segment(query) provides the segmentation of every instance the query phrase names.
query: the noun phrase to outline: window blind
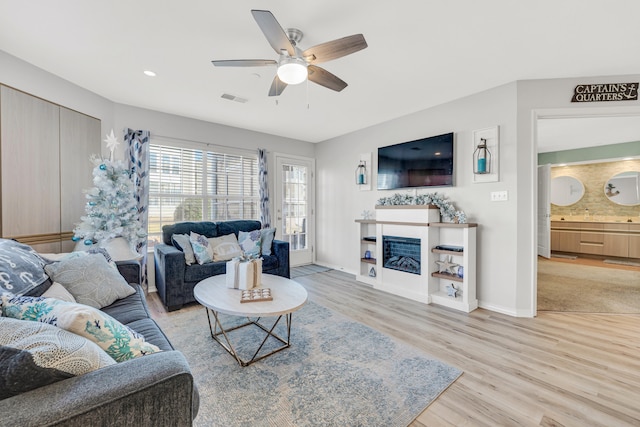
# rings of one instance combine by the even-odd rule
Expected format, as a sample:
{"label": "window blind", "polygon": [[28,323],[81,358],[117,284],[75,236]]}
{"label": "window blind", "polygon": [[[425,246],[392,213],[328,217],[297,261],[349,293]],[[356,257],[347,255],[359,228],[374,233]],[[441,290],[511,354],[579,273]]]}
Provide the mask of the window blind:
{"label": "window blind", "polygon": [[204,220],[217,221],[239,219],[260,219],[259,206],[258,165],[257,155],[251,156],[195,149],[169,145],[151,143],[150,148],[149,197],[149,224],[148,229],[150,246],[161,241],[163,225],[184,221],[197,221]]}

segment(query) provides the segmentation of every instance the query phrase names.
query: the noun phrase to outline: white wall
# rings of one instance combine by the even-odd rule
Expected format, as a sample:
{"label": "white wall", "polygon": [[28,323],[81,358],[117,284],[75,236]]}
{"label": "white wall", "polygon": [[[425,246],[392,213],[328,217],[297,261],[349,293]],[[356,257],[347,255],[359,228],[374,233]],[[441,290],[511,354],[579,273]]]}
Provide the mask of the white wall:
{"label": "white wall", "polygon": [[[371,186],[375,189],[377,147],[455,131],[456,175],[456,187],[443,187],[419,190],[420,193],[436,191],[446,197],[467,214],[469,222],[479,222],[478,235],[477,282],[480,305],[494,310],[516,315],[516,291],[515,280],[518,251],[515,239],[518,227],[517,202],[517,130],[516,125],[517,85],[513,83],[500,87],[318,144],[316,148],[317,174],[317,262],[353,273],[357,272],[359,264],[358,228],[354,220],[360,218],[363,210],[374,210],[377,199],[402,191],[360,191],[356,185],[354,175],[360,154],[370,152],[374,160]],[[496,125],[500,126],[500,182],[472,184],[472,154],[475,148],[472,143],[472,131]],[[505,202],[490,202],[490,192],[507,189],[510,199]]]}
{"label": "white wall", "polygon": [[259,148],[267,149],[268,153],[279,152],[306,157],[313,158],[315,149],[314,144],[310,143],[228,126],[154,111],[121,104],[115,104],[115,129],[121,130],[127,128],[139,130],[149,130],[154,135],[212,144],[249,150],[255,150]]}

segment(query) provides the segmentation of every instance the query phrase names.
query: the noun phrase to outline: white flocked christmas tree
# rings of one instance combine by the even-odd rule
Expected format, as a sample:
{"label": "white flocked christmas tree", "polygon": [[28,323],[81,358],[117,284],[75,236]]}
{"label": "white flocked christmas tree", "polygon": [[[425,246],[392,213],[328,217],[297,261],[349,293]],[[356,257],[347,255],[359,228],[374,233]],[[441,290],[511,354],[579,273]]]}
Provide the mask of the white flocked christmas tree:
{"label": "white flocked christmas tree", "polygon": [[91,156],[90,160],[94,164],[93,175],[93,181],[94,187],[85,191],[87,202],[85,207],[86,213],[74,229],[74,242],[82,241],[87,248],[95,244],[103,247],[117,237],[123,237],[127,242],[134,253],[138,244],[146,238],[146,234],[140,222],[133,184],[129,170],[123,161],[113,159],[113,154],[118,142],[112,131],[105,141],[110,151],[110,156],[108,160],[95,155]]}

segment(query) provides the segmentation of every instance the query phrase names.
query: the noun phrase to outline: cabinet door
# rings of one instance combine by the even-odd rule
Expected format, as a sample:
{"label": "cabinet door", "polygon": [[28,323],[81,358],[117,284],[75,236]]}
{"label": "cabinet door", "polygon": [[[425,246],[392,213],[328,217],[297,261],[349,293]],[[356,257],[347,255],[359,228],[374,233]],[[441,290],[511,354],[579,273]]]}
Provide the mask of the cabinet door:
{"label": "cabinet door", "polygon": [[608,256],[625,257],[629,257],[629,234],[628,236],[629,226],[626,224],[606,224],[604,228],[603,247],[603,255]]}
{"label": "cabinet door", "polygon": [[47,240],[47,235],[53,235],[60,232],[60,217],[59,106],[2,85],[1,86],[0,99],[0,137],[2,193],[2,236],[11,238],[40,235],[43,241]]}
{"label": "cabinet door", "polygon": [[630,224],[629,227],[630,232],[629,243],[629,258],[640,258],[640,224]]}
{"label": "cabinet door", "polygon": [[569,252],[580,252],[580,232],[568,231],[558,231],[557,240],[557,245],[558,251]]}
{"label": "cabinet door", "polygon": [[74,245],[69,234],[80,220],[81,216],[86,213],[85,209],[86,199],[84,191],[94,186],[92,172],[94,165],[89,159],[91,155],[100,155],[101,143],[101,124],[100,120],[60,106],[60,171],[61,223],[61,233],[67,233],[63,238],[63,251],[71,251]]}

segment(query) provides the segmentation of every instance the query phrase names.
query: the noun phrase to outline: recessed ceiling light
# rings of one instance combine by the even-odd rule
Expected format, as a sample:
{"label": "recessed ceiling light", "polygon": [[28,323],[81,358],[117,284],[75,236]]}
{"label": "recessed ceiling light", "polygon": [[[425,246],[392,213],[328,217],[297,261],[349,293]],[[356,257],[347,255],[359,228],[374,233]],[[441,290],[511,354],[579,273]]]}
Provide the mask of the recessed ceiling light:
{"label": "recessed ceiling light", "polygon": [[148,70],[145,70],[144,73],[146,76],[153,77],[157,76],[156,75],[156,73],[152,71]]}

